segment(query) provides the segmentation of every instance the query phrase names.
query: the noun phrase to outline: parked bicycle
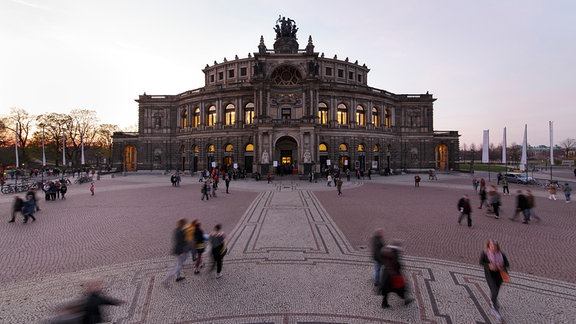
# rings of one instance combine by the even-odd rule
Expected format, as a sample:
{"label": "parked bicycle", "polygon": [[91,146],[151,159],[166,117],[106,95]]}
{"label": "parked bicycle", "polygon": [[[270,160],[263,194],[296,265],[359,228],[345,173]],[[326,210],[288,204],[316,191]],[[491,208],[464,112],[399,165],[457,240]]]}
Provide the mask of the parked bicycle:
{"label": "parked bicycle", "polygon": [[92,180],[94,179],[90,176],[82,176],[75,179],[74,183],[79,184],[90,182],[94,181]]}
{"label": "parked bicycle", "polygon": [[2,193],[4,194],[8,194],[28,191],[33,187],[34,187],[35,183],[31,182],[27,182],[23,183],[19,183],[15,185],[13,184],[5,184],[2,188]]}

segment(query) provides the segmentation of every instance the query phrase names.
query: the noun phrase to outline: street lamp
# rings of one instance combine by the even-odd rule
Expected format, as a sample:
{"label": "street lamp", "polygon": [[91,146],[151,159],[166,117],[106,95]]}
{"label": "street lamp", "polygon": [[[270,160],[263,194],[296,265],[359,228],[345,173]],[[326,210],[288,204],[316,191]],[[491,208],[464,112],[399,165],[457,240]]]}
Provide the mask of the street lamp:
{"label": "street lamp", "polygon": [[66,145],[66,139],[65,135],[66,125],[62,125],[62,179],[64,176],[64,172],[66,164],[66,155],[65,151]]}

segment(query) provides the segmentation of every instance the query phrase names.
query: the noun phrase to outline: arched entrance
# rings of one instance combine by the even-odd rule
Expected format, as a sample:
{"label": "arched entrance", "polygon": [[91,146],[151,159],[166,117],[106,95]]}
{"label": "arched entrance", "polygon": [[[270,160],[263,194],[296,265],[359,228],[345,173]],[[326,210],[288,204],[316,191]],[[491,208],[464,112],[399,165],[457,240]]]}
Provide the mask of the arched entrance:
{"label": "arched entrance", "polygon": [[127,145],[124,149],[124,159],[123,161],[124,171],[136,171],[136,147],[132,145]]}
{"label": "arched entrance", "polygon": [[273,158],[277,160],[279,163],[276,171],[278,175],[283,175],[295,173],[297,174],[298,156],[298,147],[297,143],[295,139],[289,136],[283,136],[276,141],[275,150]]}
{"label": "arched entrance", "polygon": [[446,171],[448,166],[448,148],[446,144],[440,144],[435,147],[435,153],[436,169],[442,171]]}

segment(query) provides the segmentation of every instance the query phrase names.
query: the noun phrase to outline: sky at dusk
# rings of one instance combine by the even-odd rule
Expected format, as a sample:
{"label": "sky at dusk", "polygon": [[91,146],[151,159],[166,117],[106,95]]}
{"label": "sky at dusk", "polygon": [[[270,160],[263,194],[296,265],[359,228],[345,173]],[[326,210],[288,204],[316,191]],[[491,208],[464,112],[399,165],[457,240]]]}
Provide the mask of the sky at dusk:
{"label": "sky at dusk", "polygon": [[134,99],[144,92],[153,95],[173,95],[204,86],[203,67],[225,59],[243,58],[257,50],[261,34],[269,50],[273,47],[275,33],[273,29],[279,14],[297,21],[299,46],[304,49],[311,34],[316,52],[368,65],[368,85],[399,94],[421,94],[429,92],[437,99],[434,108],[434,130],[459,130],[462,143],[481,145],[485,128],[490,130],[490,143],[501,145],[505,126],[508,145],[522,143],[525,123],[528,128],[528,144],[533,145],[549,145],[549,121],[554,121],[554,145],[567,138],[576,138],[574,107],[576,103],[576,1],[492,1],[462,1],[458,0],[420,1],[340,1],[278,1],[256,0],[237,1],[145,0],[0,0],[0,114],[6,115],[12,107],[22,108],[36,115],[52,112],[67,113],[74,109],[87,109],[96,111],[101,123],[118,124],[122,129],[137,125],[138,107]]}

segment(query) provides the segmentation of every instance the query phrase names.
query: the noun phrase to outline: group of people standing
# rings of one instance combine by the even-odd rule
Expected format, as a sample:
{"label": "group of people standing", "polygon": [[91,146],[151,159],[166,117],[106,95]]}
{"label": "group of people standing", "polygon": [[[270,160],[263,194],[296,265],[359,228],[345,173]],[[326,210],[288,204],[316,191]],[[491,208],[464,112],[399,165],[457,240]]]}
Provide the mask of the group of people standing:
{"label": "group of people standing", "polygon": [[163,283],[166,287],[171,280],[179,282],[185,279],[182,270],[185,262],[190,255],[193,259],[194,274],[199,274],[204,265],[203,256],[209,243],[213,264],[211,270],[216,270],[216,278],[222,277],[222,265],[223,259],[227,252],[227,248],[225,242],[225,235],[220,224],[217,224],[209,235],[205,234],[199,221],[195,219],[188,223],[185,218],[177,220],[177,225],[173,233],[173,244],[172,253],[176,258],[176,263],[174,267],[166,276]]}

